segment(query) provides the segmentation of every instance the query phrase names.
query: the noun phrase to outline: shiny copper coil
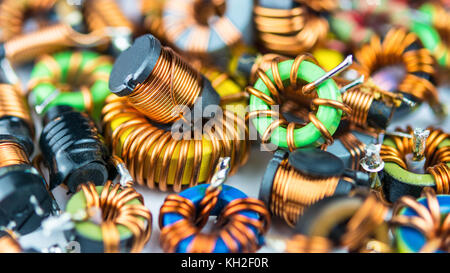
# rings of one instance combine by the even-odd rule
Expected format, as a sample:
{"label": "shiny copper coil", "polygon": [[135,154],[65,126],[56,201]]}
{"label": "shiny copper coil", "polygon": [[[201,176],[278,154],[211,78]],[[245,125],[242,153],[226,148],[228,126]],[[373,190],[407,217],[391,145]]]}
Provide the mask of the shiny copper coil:
{"label": "shiny copper coil", "polygon": [[288,225],[293,226],[295,225],[300,215],[302,215],[305,208],[318,201],[326,197],[333,195],[337,186],[339,178],[337,177],[333,177],[321,179],[310,177],[300,173],[285,160],[281,162],[281,163],[276,172],[273,183],[269,207],[272,214],[285,220]]}
{"label": "shiny copper coil", "polygon": [[[445,140],[450,138],[449,134],[445,133],[440,129],[427,128],[430,130],[430,134],[426,141],[425,158],[425,171],[432,175],[436,183],[436,189],[439,194],[450,194],[450,171],[447,165],[450,161],[450,146],[437,147]],[[412,138],[401,137],[397,136],[389,136],[394,142],[397,148],[391,147],[386,145],[382,145],[380,155],[385,162],[392,162],[407,170],[406,155],[412,153],[413,142]],[[413,130],[411,127],[407,127],[406,131],[397,127],[397,131],[404,132],[412,134]]]}
{"label": "shiny copper coil", "polygon": [[20,165],[24,164],[29,165],[30,163],[29,159],[23,147],[19,144],[15,142],[7,140],[1,140],[0,143],[0,168],[13,165]]}
{"label": "shiny copper coil", "polygon": [[[427,206],[420,204],[417,200],[410,196],[402,196],[395,204],[393,210],[393,215],[390,223],[394,226],[401,226],[414,228],[423,234],[426,238],[426,242],[419,252],[434,252],[440,249],[450,253],[450,243],[448,239],[450,235],[450,214],[447,214],[442,221],[441,218],[441,211],[439,202],[436,196],[436,192],[430,187],[425,187],[421,196],[425,197],[427,202]],[[412,216],[400,215],[399,213],[403,208],[408,208],[414,211],[418,216]]]}
{"label": "shiny copper coil", "polygon": [[294,56],[308,51],[325,40],[329,29],[328,23],[326,19],[312,12],[307,11],[304,7],[297,7],[290,10],[272,9],[256,5],[254,8],[254,21],[259,43],[265,51]]}
{"label": "shiny copper coil", "polygon": [[339,1],[333,0],[294,0],[297,2],[304,5],[313,10],[318,12],[327,11],[331,11],[335,10],[338,7]]}
{"label": "shiny copper coil", "polygon": [[[346,225],[346,230],[344,234],[341,238],[341,242],[342,246],[348,247],[350,251],[356,251],[362,248],[369,237],[374,233],[375,229],[380,227],[383,223],[389,208],[379,201],[377,196],[374,194],[369,194],[362,205],[350,219]],[[386,238],[388,230],[386,229]]]}
{"label": "shiny copper coil", "polygon": [[22,91],[18,85],[0,84],[0,93],[2,94],[0,98],[0,117],[8,116],[12,116],[20,118],[27,123],[30,129],[34,131],[34,125],[30,115],[27,102],[25,97],[22,93]]}
{"label": "shiny copper coil", "polygon": [[352,169],[357,170],[360,168],[360,161],[364,154],[364,152],[365,144],[360,141],[351,131],[348,131],[338,137],[338,141],[339,139],[343,145],[349,152],[351,156],[352,161],[351,166]]}
{"label": "shiny copper coil", "polygon": [[290,58],[277,54],[273,54],[270,53],[257,57],[254,64],[251,69],[250,76],[249,84],[254,84],[258,78],[257,73],[258,69],[265,71],[269,70],[271,68],[271,64],[274,60],[279,59],[277,60],[283,61],[287,60]]}
{"label": "shiny copper coil", "polygon": [[20,245],[17,241],[15,237],[9,233],[1,237],[0,238],[0,253],[22,253],[23,250],[22,249]]}
{"label": "shiny copper coil", "polygon": [[85,47],[90,47],[102,44],[106,44],[108,41],[108,37],[103,31],[84,34],[77,32],[67,25],[63,24],[58,24],[46,27],[31,33],[21,35],[5,42],[4,46],[6,56],[11,63],[18,64],[32,60],[42,55],[52,53],[67,47],[74,47],[78,46]]}
{"label": "shiny copper coil", "polygon": [[370,108],[374,99],[373,94],[362,92],[358,90],[352,89],[354,90],[349,90],[343,93],[342,98],[343,102],[349,106],[352,110],[352,115],[348,116],[348,119],[350,122],[362,127],[367,127],[367,119]]}
{"label": "shiny copper coil", "polygon": [[103,30],[106,28],[123,28],[127,29],[132,33],[134,28],[133,24],[123,13],[121,8],[115,0],[87,0],[85,4],[83,13],[85,17],[85,20],[90,31],[94,32]]}
{"label": "shiny copper coil", "polygon": [[[151,236],[152,226],[152,213],[144,206],[142,196],[134,189],[129,187],[123,188],[118,184],[112,185],[111,181],[107,181],[99,195],[93,183],[81,184],[80,186],[86,200],[86,209],[88,213],[94,208],[99,208],[102,213],[102,219],[101,228],[104,246],[104,252],[109,253],[115,253],[120,252],[120,236],[117,227],[120,225],[129,229],[133,235],[133,240],[130,252],[140,252]],[[126,204],[133,199],[137,199],[143,204]]]}
{"label": "shiny copper coil", "polygon": [[49,11],[53,7],[56,0],[4,0],[0,5],[0,28],[2,32],[1,37],[1,41],[6,41],[22,33],[24,24],[26,19],[28,18],[30,14],[43,13]]}
{"label": "shiny copper coil", "polygon": [[[186,45],[182,50],[202,58],[207,57],[209,45],[209,40],[213,30],[218,35],[220,40],[223,41],[225,46],[231,47],[239,43],[242,37],[242,33],[226,15],[225,17],[226,4],[226,0],[214,0],[210,1],[198,0],[167,0],[163,10],[168,13],[179,14],[184,14],[182,21],[174,16],[169,16],[163,22],[163,27],[166,39],[170,44],[174,45],[182,33],[189,30],[189,35],[186,39]],[[212,16],[217,16],[217,18],[211,25],[209,19]]]}
{"label": "shiny copper coil", "polygon": [[301,234],[298,234],[286,241],[286,252],[291,253],[328,253],[332,251],[333,247],[333,243],[328,239],[324,237],[314,236],[309,237]]}
{"label": "shiny copper coil", "polygon": [[[160,241],[161,246],[165,252],[175,252],[180,242],[189,237],[194,236],[186,252],[193,253],[212,253],[218,239],[222,239],[225,244],[231,252],[256,252],[259,248],[257,234],[248,226],[252,226],[260,235],[266,233],[270,224],[270,215],[262,201],[252,198],[241,198],[230,202],[221,212],[217,219],[216,228],[208,234],[200,231],[206,224],[212,210],[216,205],[218,200],[217,197],[220,193],[220,189],[209,191],[207,190],[197,209],[190,200],[179,195],[169,195],[166,199],[160,210],[160,216],[159,216],[161,232]],[[176,213],[181,215],[182,219],[170,225],[163,227],[162,220],[165,214]],[[242,211],[255,212],[259,215],[260,219],[252,219],[240,214]]]}
{"label": "shiny copper coil", "polygon": [[200,94],[202,86],[202,79],[200,73],[195,70],[171,49],[167,47],[162,47],[160,56],[154,68],[148,78],[142,83],[137,85],[134,90],[128,97],[129,102],[137,109],[151,119],[159,123],[169,123],[177,120],[181,117],[174,114],[175,106],[182,105],[192,107],[197,98]]}
{"label": "shiny copper coil", "polygon": [[382,42],[377,35],[372,36],[370,42],[358,50],[355,55],[360,65],[354,65],[355,69],[361,74],[368,78],[377,71],[385,67],[393,65],[402,65],[406,74],[397,87],[398,91],[412,95],[421,101],[426,101],[432,106],[439,104],[438,92],[433,83],[426,79],[412,74],[420,71],[428,75],[433,75],[435,72],[434,64],[435,64],[434,58],[428,50],[423,48],[414,50],[405,51],[409,46],[419,41],[416,35],[401,28],[394,28],[389,31]]}
{"label": "shiny copper coil", "polygon": [[[282,81],[278,68],[278,64],[281,59],[276,58],[270,63],[275,84],[271,82],[270,78],[259,68],[256,73],[267,87],[272,96],[272,97],[269,96],[251,86],[247,86],[246,90],[249,94],[253,95],[264,101],[270,105],[282,105],[281,95],[294,92],[295,94],[301,93],[302,88],[298,86],[297,72],[301,63],[305,60],[309,60],[317,64],[316,60],[310,54],[305,54],[301,55],[298,55],[294,60],[290,73],[290,85],[285,87]],[[305,125],[294,122],[289,122],[278,112],[271,110],[267,110],[263,111],[259,110],[249,112],[245,118],[249,120],[263,115],[276,118],[267,128],[261,138],[262,145],[269,142],[274,129],[280,126],[286,127],[287,133],[287,143],[290,150],[292,151],[296,149],[294,141],[294,131],[295,129]],[[341,110],[347,114],[352,114],[352,109],[345,104],[341,102],[334,100],[319,98],[314,98],[312,101],[312,108],[322,105],[330,106]],[[333,138],[321,121],[317,118],[313,112],[309,112],[307,116],[308,121],[312,122],[314,126],[318,129],[327,144],[333,143]],[[307,96],[314,97],[311,94]]]}
{"label": "shiny copper coil", "polygon": [[[212,177],[214,168],[220,157],[231,156],[231,164],[230,173],[234,174],[240,166],[247,162],[250,146],[246,137],[248,129],[240,117],[224,109],[224,117],[218,120],[219,127],[214,130],[205,130],[201,132],[192,132],[196,134],[201,134],[201,139],[177,140],[173,138],[171,132],[158,128],[146,119],[144,115],[136,110],[126,99],[115,96],[109,96],[102,112],[103,116],[103,123],[106,129],[106,135],[112,145],[113,153],[117,155],[123,159],[136,182],[151,188],[155,188],[157,183],[158,188],[163,191],[168,190],[169,180],[176,192],[181,190],[183,177],[189,176],[189,187],[205,181],[199,181],[200,167],[204,164],[203,143],[210,143],[212,148],[211,155],[207,169],[208,176],[207,181]],[[184,168],[187,161],[189,151],[193,151],[193,161],[190,169]],[[169,178],[169,167],[176,163],[176,172],[174,178]],[[128,119],[111,131],[111,124],[122,118]],[[179,148],[177,164],[173,158],[174,153]],[[151,157],[148,151],[152,146]]]}

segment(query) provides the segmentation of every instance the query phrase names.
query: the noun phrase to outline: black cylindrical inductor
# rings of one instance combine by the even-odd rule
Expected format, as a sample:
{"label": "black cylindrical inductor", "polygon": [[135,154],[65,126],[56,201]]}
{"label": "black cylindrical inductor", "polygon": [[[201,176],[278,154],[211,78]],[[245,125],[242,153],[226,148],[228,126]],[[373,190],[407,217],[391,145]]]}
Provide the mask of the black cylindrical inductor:
{"label": "black cylindrical inductor", "polygon": [[339,158],[328,152],[316,149],[300,149],[290,153],[283,150],[279,150],[275,152],[274,156],[268,165],[260,188],[259,197],[266,205],[273,215],[282,217],[289,225],[294,226],[298,218],[306,207],[328,196],[343,194],[347,194],[357,186],[369,187],[369,176],[362,172],[346,170],[343,163]]}
{"label": "black cylindrical inductor", "polygon": [[177,105],[183,105],[202,113],[206,107],[220,104],[220,97],[207,79],[187,63],[177,54],[170,49],[162,46],[158,39],[148,33],[136,39],[132,46],[120,54],[115,63],[109,81],[109,87],[112,92],[119,96],[126,96],[136,109],[143,113],[151,119],[159,123],[169,123],[177,120],[181,117],[173,114]]}
{"label": "black cylindrical inductor", "polygon": [[86,114],[78,112],[69,106],[57,106],[48,110],[43,121],[43,128],[39,143],[44,160],[45,165],[49,168],[50,176],[50,190],[63,183],[68,186],[69,192],[76,192],[79,185],[83,183],[92,182],[96,185],[102,185],[108,180],[108,169],[107,158],[108,154],[102,137],[99,133],[94,123]]}
{"label": "black cylindrical inductor", "polygon": [[56,206],[54,201],[47,189],[46,184],[43,178],[35,168],[30,165],[28,153],[19,140],[12,136],[6,135],[0,135],[0,226],[7,227],[24,234],[32,232],[40,226],[42,220],[52,214]]}

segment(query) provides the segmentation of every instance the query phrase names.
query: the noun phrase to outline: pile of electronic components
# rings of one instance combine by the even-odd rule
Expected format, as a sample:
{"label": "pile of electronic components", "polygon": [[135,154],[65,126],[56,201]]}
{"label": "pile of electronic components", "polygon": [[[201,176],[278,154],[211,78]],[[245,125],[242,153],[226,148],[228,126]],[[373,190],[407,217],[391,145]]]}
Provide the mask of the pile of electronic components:
{"label": "pile of electronic components", "polygon": [[[450,6],[448,1],[262,0],[153,0],[127,1],[126,7],[140,11],[141,17],[131,21],[116,0],[2,0],[0,6],[0,252],[137,252],[141,252],[152,235],[152,214],[158,216],[160,246],[166,252],[256,252],[263,246],[278,252],[450,252],[450,134],[441,126],[447,118],[446,104],[441,100],[440,87],[450,83]],[[249,197],[240,190],[222,183],[249,161],[252,147],[273,154],[260,183],[258,199]],[[416,128],[413,123],[391,131],[390,122],[407,117],[423,104],[427,104],[433,111],[434,127]],[[159,212],[150,212],[135,184],[168,194]],[[33,232],[48,238],[64,237],[65,245],[50,242],[44,246],[22,247],[21,238]],[[269,234],[272,217],[279,217],[296,232],[294,237],[276,237]],[[60,186],[71,196],[62,210],[51,193]],[[201,231],[211,218],[217,219],[211,231]],[[28,77],[18,77],[15,71],[28,72]]]}

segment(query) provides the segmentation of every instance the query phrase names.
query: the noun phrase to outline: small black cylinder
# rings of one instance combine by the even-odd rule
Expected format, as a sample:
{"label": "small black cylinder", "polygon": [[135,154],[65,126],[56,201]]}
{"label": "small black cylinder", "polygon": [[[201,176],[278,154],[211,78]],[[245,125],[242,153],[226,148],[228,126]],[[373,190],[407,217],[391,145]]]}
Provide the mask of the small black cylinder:
{"label": "small black cylinder", "polygon": [[108,178],[108,167],[107,160],[108,154],[102,137],[99,133],[94,123],[86,114],[75,111],[73,108],[66,106],[58,106],[49,109],[44,118],[44,126],[39,143],[44,159],[45,164],[49,168],[50,176],[50,189],[54,188],[62,183],[66,184],[71,192],[75,192],[80,184],[88,182],[92,182],[96,185],[101,185],[105,183]]}

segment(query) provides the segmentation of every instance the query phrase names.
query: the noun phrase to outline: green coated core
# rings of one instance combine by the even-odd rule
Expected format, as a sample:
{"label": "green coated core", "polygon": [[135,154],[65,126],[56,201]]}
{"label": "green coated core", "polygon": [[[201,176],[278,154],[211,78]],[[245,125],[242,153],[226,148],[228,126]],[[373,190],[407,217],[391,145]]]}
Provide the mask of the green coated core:
{"label": "green coated core", "polygon": [[[73,53],[75,52],[67,51],[54,54],[52,56],[58,65],[60,70],[60,77],[58,78],[53,74],[50,68],[43,62],[38,62],[34,67],[31,73],[31,80],[48,79],[55,79],[58,83],[67,84],[67,75]],[[93,82],[89,88],[92,98],[93,107],[92,116],[96,119],[100,118],[101,108],[103,107],[105,99],[110,93],[108,86],[108,80],[101,78]],[[46,111],[53,106],[62,105],[68,105],[80,111],[86,111],[86,105],[82,93],[78,91],[79,92],[62,92],[55,97],[43,110],[42,114],[45,114]],[[33,88],[32,93],[35,105],[43,104],[50,95],[58,89],[54,84],[46,82],[41,82]],[[96,53],[88,51],[84,51],[80,53],[82,56],[78,71],[82,71],[87,65],[90,65],[98,59],[100,55]],[[100,62],[92,71],[93,78],[97,74],[104,74],[109,75],[112,69],[112,64],[105,62]]]}
{"label": "green coated core", "polygon": [[[325,141],[319,130],[311,122],[304,127],[295,129],[294,134],[294,142],[296,147],[321,146]],[[318,107],[316,116],[325,126],[332,136],[337,129],[342,115],[342,110],[334,108],[330,106],[321,106]],[[303,61],[300,65],[297,75],[299,78],[309,83],[324,75],[326,72],[316,65],[308,61]],[[319,98],[335,100],[342,102],[341,94],[336,84],[332,79],[328,79],[318,86],[317,93]],[[288,148],[287,141],[287,128],[279,127],[274,130],[270,140],[273,144],[283,148]],[[294,60],[289,60],[278,63],[278,67],[282,81],[285,86],[289,83],[290,71],[292,67]],[[275,120],[271,117],[256,117],[252,122],[261,136],[267,128]],[[265,110],[270,110],[270,105],[253,95],[250,95],[250,111]],[[260,78],[258,79],[253,87],[270,96],[271,95],[267,87]],[[271,69],[265,73],[273,83],[274,81]]]}
{"label": "green coated core", "polygon": [[[431,174],[417,174],[409,171],[403,168],[397,164],[392,162],[386,162],[383,170],[395,179],[404,183],[423,187],[428,186],[435,187],[435,182]],[[390,146],[396,148],[396,146],[392,139],[388,138],[383,142],[383,146],[384,145]],[[438,147],[439,148],[450,145],[450,139],[445,139],[447,140],[442,141]],[[450,167],[450,163],[446,164]]]}
{"label": "green coated core", "polygon": [[[91,221],[81,221],[75,223],[75,228],[78,233],[87,238],[92,240],[101,242],[103,237],[102,234],[101,227]],[[72,215],[76,215],[80,211],[86,211],[86,200],[83,191],[79,191],[71,197],[66,206],[66,211]],[[132,232],[126,227],[122,225],[117,225],[117,229],[120,236],[120,240],[131,238]],[[125,204],[141,204],[141,202],[137,199],[133,199]],[[103,189],[103,186],[96,186],[96,191],[100,194]],[[139,217],[143,222],[144,218]],[[121,190],[117,191],[120,192]]]}

